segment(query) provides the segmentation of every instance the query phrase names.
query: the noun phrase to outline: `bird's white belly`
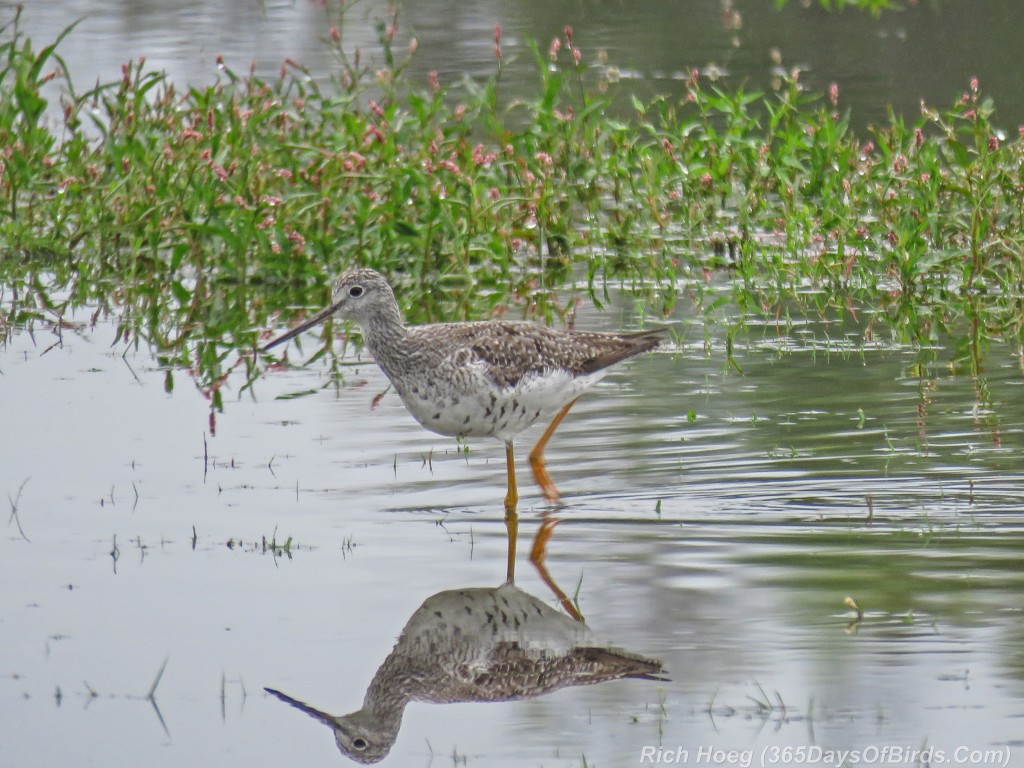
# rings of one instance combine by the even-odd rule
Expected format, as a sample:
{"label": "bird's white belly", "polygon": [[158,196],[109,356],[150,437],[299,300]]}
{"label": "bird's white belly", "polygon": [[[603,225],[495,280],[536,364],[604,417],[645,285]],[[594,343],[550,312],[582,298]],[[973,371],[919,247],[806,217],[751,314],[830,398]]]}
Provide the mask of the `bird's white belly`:
{"label": "bird's white belly", "polygon": [[497,388],[490,380],[484,381],[475,376],[468,377],[457,386],[434,387],[422,386],[399,393],[406,407],[423,426],[439,434],[459,436],[493,436],[506,442],[538,421],[548,421],[562,408],[603,376],[603,371],[576,378],[566,371],[555,370],[544,374],[525,377],[513,387]]}

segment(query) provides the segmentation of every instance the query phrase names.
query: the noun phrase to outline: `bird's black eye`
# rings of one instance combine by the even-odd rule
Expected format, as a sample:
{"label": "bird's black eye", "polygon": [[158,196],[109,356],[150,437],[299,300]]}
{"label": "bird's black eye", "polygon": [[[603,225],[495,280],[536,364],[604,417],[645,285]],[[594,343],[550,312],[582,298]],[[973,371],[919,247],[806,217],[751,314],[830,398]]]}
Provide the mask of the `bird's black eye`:
{"label": "bird's black eye", "polygon": [[350,287],[348,291],[349,296],[353,298],[358,298],[363,295],[364,291],[363,287],[359,285],[355,285]]}
{"label": "bird's black eye", "polygon": [[365,739],[361,738],[355,738],[352,743],[353,748],[358,751],[362,751],[366,749],[368,745]]}

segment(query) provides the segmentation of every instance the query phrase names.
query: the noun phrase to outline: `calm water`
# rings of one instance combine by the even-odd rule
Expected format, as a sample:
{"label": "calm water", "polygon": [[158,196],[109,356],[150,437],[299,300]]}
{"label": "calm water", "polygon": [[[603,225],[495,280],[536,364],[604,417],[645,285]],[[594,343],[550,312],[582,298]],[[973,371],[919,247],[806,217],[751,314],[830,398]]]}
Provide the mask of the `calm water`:
{"label": "calm water", "polygon": [[[908,9],[876,19],[854,11],[835,15],[794,0],[783,13],[774,11],[774,0],[658,0],[641,3],[534,0],[458,3],[427,0],[400,4],[395,51],[404,51],[413,34],[420,43],[411,71],[425,81],[425,73],[435,69],[446,88],[457,85],[465,75],[483,79],[495,73],[491,39],[496,22],[502,24],[507,68],[502,80],[507,93],[534,93],[537,77],[532,53],[523,44],[535,40],[542,49],[569,23],[595,82],[605,74],[600,58],[621,78],[616,91],[627,108],[630,94],[675,93],[692,68],[722,73],[750,88],[770,88],[777,55],[783,69],[800,68],[802,82],[821,93],[833,82],[840,84],[841,106],[851,107],[854,126],[884,119],[889,106],[915,120],[922,98],[935,107],[951,106],[974,75],[998,106],[997,120],[1009,133],[1024,122],[1024,69],[1020,62],[1019,30],[1024,28],[1024,5],[1017,0],[934,0],[908,3]],[[394,19],[394,6],[381,0],[357,3],[343,16],[338,0],[290,0],[282,2],[187,0],[171,3],[149,0],[115,3],[98,0],[27,0],[22,26],[40,44],[53,40],[72,20],[84,20],[60,48],[80,90],[99,80],[117,79],[123,62],[143,55],[154,69],[166,70],[175,82],[208,83],[217,75],[215,60],[219,54],[236,70],[245,73],[253,62],[262,77],[275,77],[285,56],[306,64],[314,76],[325,80],[337,64],[323,42],[330,24],[340,24],[349,50],[359,47],[367,54],[379,53],[377,23]]]}
{"label": "calm water", "polygon": [[[942,749],[950,763],[1024,766],[1024,387],[1020,359],[993,345],[981,379],[950,373],[951,348],[921,369],[915,351],[865,335],[857,324],[810,322],[791,328],[755,325],[735,341],[739,373],[726,362],[722,331],[712,327],[708,352],[703,321],[682,302],[671,324],[680,341],[613,374],[579,403],[548,449],[549,466],[566,499],[547,560],[553,577],[578,601],[593,631],[614,644],[663,661],[671,681],[621,680],[510,704],[411,704],[387,766],[633,766],[647,749],[686,750],[693,765],[701,748],[743,750],[787,764],[783,747]],[[416,607],[443,589],[498,586],[505,577],[504,455],[496,442],[472,440],[468,451],[417,426],[392,392],[372,406],[387,384],[372,363],[354,357],[341,391],[287,398],[327,383],[320,365],[271,373],[240,399],[241,377],[226,382],[226,407],[210,434],[209,404],[178,370],[173,395],[147,350],[124,350],[109,322],[90,328],[86,307],[59,336],[44,328],[16,332],[0,353],[0,496],[8,523],[0,540],[0,741],[4,766],[342,765],[329,730],[261,692],[268,685],[338,715],[358,708],[370,680]],[[722,25],[720,2],[637,9],[615,4],[419,5],[401,10],[403,30],[417,29],[423,69],[489,74],[491,28],[501,19],[509,46],[528,36],[544,41],[569,21],[586,51],[604,47],[623,73],[654,74],[637,88],[671,84],[671,73],[712,61],[765,78],[767,48],[780,47],[785,60],[806,63],[813,82],[836,81],[873,116],[889,101],[913,109],[920,95],[942,104],[974,73],[990,86],[1011,121],[1023,89],[1006,45],[1024,20],[1019,2],[951,2],[887,17],[883,22],[747,4],[738,47]],[[24,22],[40,40],[90,12],[63,51],[77,78],[116,77],[121,59],[141,54],[179,80],[204,80],[222,50],[243,69],[256,50],[262,71],[272,74],[285,54],[321,67],[323,12],[318,3],[180,3],[108,4],[81,2],[29,2]],[[524,555],[547,507],[524,478],[517,584],[551,605],[558,604]],[[581,327],[636,326],[635,309],[624,301],[605,314],[581,313]],[[379,7],[358,6],[346,37],[369,42]]]}
{"label": "calm water", "polygon": [[[622,681],[560,691],[532,702],[410,706],[388,765],[583,765],[638,765],[644,746],[759,750],[784,746],[1006,749],[1020,766],[1024,709],[1024,525],[1021,521],[1024,400],[1018,363],[995,352],[983,383],[990,399],[978,402],[979,381],[948,375],[941,364],[914,377],[912,351],[864,341],[853,327],[810,325],[788,334],[754,328],[737,347],[742,376],[727,366],[719,337],[706,355],[685,312],[672,320],[684,342],[616,372],[579,403],[548,450],[549,463],[567,501],[548,556],[552,575],[579,603],[594,631],[616,645],[664,660],[671,682]],[[0,544],[0,703],[5,759],[11,765],[338,764],[330,730],[261,693],[269,685],[338,715],[358,708],[366,686],[408,618],[425,599],[445,589],[499,585],[505,571],[504,462],[499,444],[474,440],[468,452],[417,427],[393,393],[371,408],[386,383],[371,363],[353,366],[342,389],[296,399],[277,399],[324,383],[318,366],[275,373],[258,383],[257,400],[232,398],[209,436],[207,403],[182,382],[171,396],[147,354],[111,347],[113,328],[16,335],[0,357],[4,426],[0,488],[14,500],[25,541],[12,520]],[[545,507],[530,484],[523,500],[518,585],[556,605],[524,555]],[[591,326],[629,324],[626,309],[581,320]],[[262,540],[292,541],[290,555],[263,549]],[[155,697],[160,714],[145,697],[166,659]],[[861,623],[843,601],[849,595],[864,609]]]}

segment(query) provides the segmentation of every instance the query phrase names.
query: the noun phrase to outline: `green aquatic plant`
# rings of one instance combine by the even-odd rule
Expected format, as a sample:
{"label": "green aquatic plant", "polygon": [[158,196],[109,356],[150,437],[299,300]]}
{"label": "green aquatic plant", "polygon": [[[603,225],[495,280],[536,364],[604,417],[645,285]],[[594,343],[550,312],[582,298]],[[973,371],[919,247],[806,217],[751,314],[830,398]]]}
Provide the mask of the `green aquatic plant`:
{"label": "green aquatic plant", "polygon": [[[502,99],[503,40],[495,30],[495,73],[489,80],[456,88],[431,73],[422,83],[406,67],[414,51],[396,51],[391,28],[381,28],[378,60],[348,49],[336,28],[329,37],[339,65],[329,80],[286,60],[277,78],[265,79],[220,65],[211,85],[182,87],[139,60],[125,63],[118,78],[80,91],[59,55],[60,38],[38,49],[23,35],[16,13],[0,35],[0,335],[41,324],[76,330],[113,317],[116,346],[147,346],[164,370],[168,391],[183,372],[211,402],[211,415],[223,406],[222,386],[239,367],[249,388],[272,360],[257,354],[262,334],[327,301],[331,279],[354,263],[370,266],[391,276],[410,322],[512,315],[557,321],[585,299],[601,306],[621,287],[633,292],[651,312],[669,316],[681,296],[700,309],[707,324],[725,323],[729,345],[748,318],[769,318],[782,325],[799,314],[863,316],[866,335],[887,333],[932,355],[937,337],[957,339],[954,366],[978,373],[990,343],[1007,343],[1019,356],[1024,322],[1024,138],[1004,133],[976,80],[944,110],[925,105],[912,123],[896,113],[866,136],[855,136],[835,85],[825,93],[808,93],[795,71],[765,93],[691,74],[681,98],[626,99],[627,110],[612,109],[628,85],[595,78],[568,27],[548,48],[532,47],[538,81],[532,96]],[[326,342],[316,353],[337,380],[343,370],[336,351]]]}

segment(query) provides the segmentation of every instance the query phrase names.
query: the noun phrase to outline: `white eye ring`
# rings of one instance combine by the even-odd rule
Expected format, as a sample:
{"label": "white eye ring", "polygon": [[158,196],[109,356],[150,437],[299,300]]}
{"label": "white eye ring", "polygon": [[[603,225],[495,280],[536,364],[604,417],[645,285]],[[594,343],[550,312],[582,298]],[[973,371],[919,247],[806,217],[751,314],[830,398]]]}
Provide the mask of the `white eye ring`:
{"label": "white eye ring", "polygon": [[364,291],[363,287],[359,285],[355,285],[350,287],[348,291],[348,295],[353,298],[358,298],[363,295]]}

